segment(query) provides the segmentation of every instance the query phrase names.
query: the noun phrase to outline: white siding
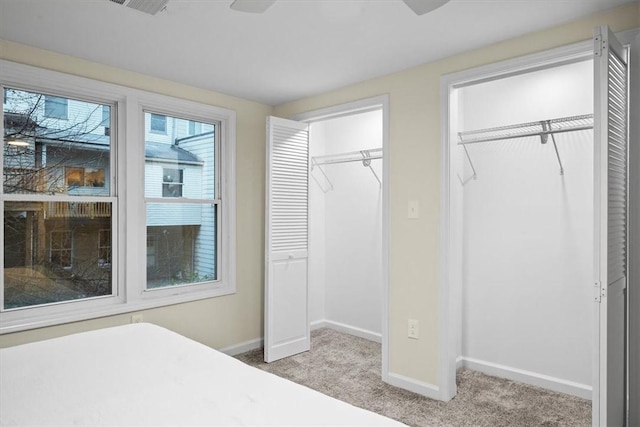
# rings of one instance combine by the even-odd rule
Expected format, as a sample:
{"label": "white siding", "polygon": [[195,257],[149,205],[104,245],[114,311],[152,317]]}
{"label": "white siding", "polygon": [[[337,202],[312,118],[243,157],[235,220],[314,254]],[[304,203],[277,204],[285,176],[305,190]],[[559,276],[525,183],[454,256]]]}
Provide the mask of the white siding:
{"label": "white siding", "polygon": [[[216,255],[216,225],[215,210],[208,205],[202,206],[202,225],[196,238],[195,247],[195,251],[194,270],[199,273],[201,277],[205,275],[215,275]],[[181,142],[180,147],[198,156],[199,159],[204,162],[204,166],[199,169],[198,188],[201,194],[197,197],[211,199],[215,198],[215,139],[213,133],[202,137],[191,138],[185,141]],[[192,191],[190,182],[188,191]],[[207,126],[209,125],[203,125],[203,132]]]}

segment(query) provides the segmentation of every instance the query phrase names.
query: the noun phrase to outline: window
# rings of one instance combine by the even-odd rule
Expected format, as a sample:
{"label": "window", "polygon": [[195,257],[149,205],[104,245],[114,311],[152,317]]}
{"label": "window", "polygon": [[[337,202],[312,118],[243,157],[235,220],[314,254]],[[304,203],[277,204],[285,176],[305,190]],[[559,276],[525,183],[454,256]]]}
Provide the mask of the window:
{"label": "window", "polygon": [[149,128],[151,132],[167,134],[167,117],[163,115],[155,114],[150,114]]}
{"label": "window", "polygon": [[182,197],[183,181],[183,169],[173,169],[163,168],[162,177],[162,197]]}
{"label": "window", "polygon": [[[0,60],[0,84],[6,97],[0,119],[4,124],[3,158],[0,162],[3,179],[0,204],[4,221],[2,239],[4,257],[0,266],[0,334],[225,295],[235,292],[235,113],[229,110]],[[121,179],[126,176],[143,176],[145,185],[130,185]],[[124,120],[124,111],[141,112]],[[126,157],[116,155],[119,148],[126,148]],[[108,119],[110,134],[103,132]],[[31,88],[47,88],[46,94]]]}
{"label": "window", "polygon": [[111,108],[108,106],[104,105],[102,108],[102,122],[101,124],[104,128],[104,135],[109,137],[110,133],[110,125],[111,127],[110,120]]}
{"label": "window", "polygon": [[65,167],[66,183],[67,187],[75,187],[84,186],[85,179],[84,168],[78,167]]}
{"label": "window", "polygon": [[[4,263],[4,296],[0,311],[89,298],[113,294],[111,271],[95,272],[100,254],[93,247],[102,229],[111,230],[112,206],[115,200],[110,193],[89,188],[79,193],[73,191],[86,187],[88,181],[96,181],[101,174],[104,188],[104,174],[111,166],[112,144],[110,138],[97,140],[93,130],[94,112],[102,110],[102,104],[67,98],[47,96],[34,92],[12,89],[3,108],[4,116],[16,120],[5,120],[4,138],[26,142],[26,146],[15,149],[4,143],[3,169],[4,249],[12,255]],[[76,116],[73,122],[66,119],[66,106],[73,101]],[[95,168],[74,166],[78,161],[99,166]],[[43,107],[48,117],[38,116]]]}
{"label": "window", "polygon": [[92,187],[101,188],[105,187],[105,168],[88,168],[69,166],[65,166],[65,175],[66,185],[68,188],[81,187]]}
{"label": "window", "polygon": [[191,136],[196,135],[202,133],[202,123],[200,123],[193,121],[189,121],[188,124],[188,135]]}
{"label": "window", "polygon": [[72,230],[66,230],[58,231],[50,231],[50,262],[63,268],[71,268],[72,264]]}
{"label": "window", "polygon": [[[154,289],[215,280],[217,276],[218,237],[217,233],[219,205],[221,201],[217,193],[218,180],[216,173],[218,167],[218,139],[215,132],[216,124],[204,124],[213,130],[207,134],[193,135],[178,135],[173,141],[156,142],[146,141],[145,189],[147,204],[147,289]],[[159,173],[162,181],[162,199],[157,200],[158,193],[152,185],[160,180]],[[182,128],[174,125],[182,118],[168,116],[168,120],[176,130]],[[149,236],[157,236],[157,245],[149,247]],[[196,123],[201,130],[204,125],[190,119],[189,123]],[[154,113],[144,115],[152,121]]]}
{"label": "window", "polygon": [[52,96],[48,96],[44,95],[44,116],[48,118],[59,119],[68,119],[68,100],[64,98]]}
{"label": "window", "polygon": [[[152,269],[156,267],[156,254],[157,240],[156,235],[152,234],[147,234],[147,269]],[[146,274],[149,275],[149,273]]]}
{"label": "window", "polygon": [[98,261],[98,265],[103,268],[107,268],[111,266],[111,229],[100,229],[98,237],[98,252],[99,256]]}

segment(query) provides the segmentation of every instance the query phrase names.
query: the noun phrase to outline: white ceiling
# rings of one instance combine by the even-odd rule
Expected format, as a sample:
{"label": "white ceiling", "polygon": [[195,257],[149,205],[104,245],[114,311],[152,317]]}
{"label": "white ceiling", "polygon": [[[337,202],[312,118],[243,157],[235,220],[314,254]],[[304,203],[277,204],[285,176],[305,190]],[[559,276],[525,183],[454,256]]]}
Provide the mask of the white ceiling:
{"label": "white ceiling", "polygon": [[320,93],[545,28],[550,27],[634,0],[455,0],[428,14],[418,17],[400,0],[279,0],[262,15],[235,12],[228,7],[233,0],[170,0],[165,11],[153,16],[104,0],[0,0],[0,38],[91,60],[97,62],[273,105]]}

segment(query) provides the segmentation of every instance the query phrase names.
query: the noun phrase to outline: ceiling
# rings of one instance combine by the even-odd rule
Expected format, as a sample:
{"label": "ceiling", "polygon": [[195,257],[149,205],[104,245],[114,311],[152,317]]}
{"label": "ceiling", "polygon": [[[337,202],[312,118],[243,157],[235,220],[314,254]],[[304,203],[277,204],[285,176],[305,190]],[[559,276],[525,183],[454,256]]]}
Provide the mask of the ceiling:
{"label": "ceiling", "polygon": [[243,13],[229,9],[232,0],[170,0],[165,11],[152,16],[106,0],[0,0],[0,38],[178,82],[272,105],[277,105],[397,71],[538,30],[550,27],[634,0],[453,0],[429,14],[417,16],[400,0],[279,0],[263,14]]}

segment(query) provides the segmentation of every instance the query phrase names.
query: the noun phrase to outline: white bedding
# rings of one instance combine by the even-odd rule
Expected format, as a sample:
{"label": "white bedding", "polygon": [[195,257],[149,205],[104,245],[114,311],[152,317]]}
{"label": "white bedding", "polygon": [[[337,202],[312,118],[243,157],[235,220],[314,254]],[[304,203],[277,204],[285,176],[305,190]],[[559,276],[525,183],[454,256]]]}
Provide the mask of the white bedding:
{"label": "white bedding", "polygon": [[366,426],[403,425],[392,420],[337,400],[305,387],[249,366],[233,358],[158,326],[141,323],[77,334],[0,350],[0,425],[304,425],[335,425]]}

